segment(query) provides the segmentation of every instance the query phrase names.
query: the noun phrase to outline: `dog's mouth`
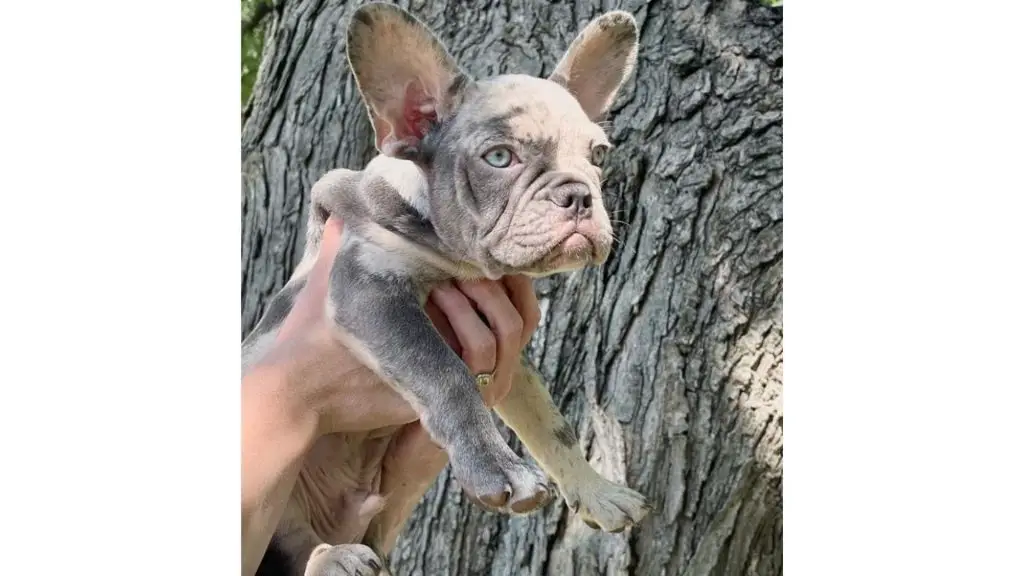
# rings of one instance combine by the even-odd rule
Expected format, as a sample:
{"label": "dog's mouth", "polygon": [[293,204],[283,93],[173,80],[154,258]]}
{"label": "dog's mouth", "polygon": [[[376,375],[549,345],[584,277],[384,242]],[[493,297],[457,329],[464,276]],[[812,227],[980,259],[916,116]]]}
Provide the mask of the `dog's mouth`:
{"label": "dog's mouth", "polygon": [[573,228],[551,249],[534,263],[527,267],[526,273],[533,275],[546,275],[581,268],[590,264],[601,265],[607,258],[610,246],[610,239],[606,239],[595,226],[581,225]]}
{"label": "dog's mouth", "polygon": [[[535,233],[503,236],[500,242],[488,248],[487,258],[505,274],[525,274],[536,277],[548,276],[560,272],[566,272],[592,265],[602,265],[609,255],[613,239],[610,228],[591,217],[575,221],[565,220],[558,222],[529,223],[520,227]],[[545,229],[542,233],[538,228]]]}
{"label": "dog's mouth", "polygon": [[573,231],[570,235],[557,244],[539,263],[542,268],[551,269],[560,269],[570,266],[582,266],[598,258],[594,242],[584,234],[578,231]]}

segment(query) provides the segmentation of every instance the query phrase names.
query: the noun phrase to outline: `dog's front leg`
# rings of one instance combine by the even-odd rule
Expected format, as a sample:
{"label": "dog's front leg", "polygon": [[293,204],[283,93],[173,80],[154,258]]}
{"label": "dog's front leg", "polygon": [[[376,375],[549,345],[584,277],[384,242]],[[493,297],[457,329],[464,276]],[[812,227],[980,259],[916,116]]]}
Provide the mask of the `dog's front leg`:
{"label": "dog's front leg", "polygon": [[538,468],[525,462],[510,449],[499,432],[477,388],[476,378],[435,329],[420,305],[420,288],[393,266],[380,272],[380,265],[387,264],[386,255],[378,254],[373,247],[354,239],[347,242],[336,259],[331,275],[330,310],[340,337],[352,352],[380,377],[394,386],[416,410],[422,424],[433,440],[447,452],[455,476],[469,496],[488,508],[508,513],[525,512],[535,509],[549,500],[546,478]]}
{"label": "dog's front leg", "polygon": [[555,406],[541,377],[529,362],[524,359],[510,392],[496,410],[504,422],[513,430],[540,465],[557,483],[570,509],[579,514],[586,524],[610,532],[618,532],[638,522],[651,510],[644,496],[629,488],[609,481],[596,472],[585,459],[573,429]]}

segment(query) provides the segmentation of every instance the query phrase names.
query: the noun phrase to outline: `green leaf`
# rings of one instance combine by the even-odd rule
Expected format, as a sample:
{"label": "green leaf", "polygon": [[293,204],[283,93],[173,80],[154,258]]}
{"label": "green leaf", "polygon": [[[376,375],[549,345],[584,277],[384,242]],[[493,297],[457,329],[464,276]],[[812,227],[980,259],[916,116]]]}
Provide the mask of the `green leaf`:
{"label": "green leaf", "polygon": [[[241,40],[241,105],[244,107],[251,94],[262,57],[265,31],[265,25],[261,23],[248,32],[243,34]],[[243,21],[252,15],[253,8],[260,0],[241,0],[241,13]]]}

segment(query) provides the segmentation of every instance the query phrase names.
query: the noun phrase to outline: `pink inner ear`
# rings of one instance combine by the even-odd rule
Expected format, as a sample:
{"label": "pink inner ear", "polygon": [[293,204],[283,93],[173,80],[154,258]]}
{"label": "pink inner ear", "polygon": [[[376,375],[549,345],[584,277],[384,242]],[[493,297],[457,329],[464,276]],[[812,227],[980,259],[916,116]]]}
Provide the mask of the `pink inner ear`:
{"label": "pink inner ear", "polygon": [[406,136],[410,136],[417,141],[422,139],[431,125],[437,121],[437,115],[435,101],[422,88],[419,82],[412,82],[406,88],[403,109],[404,130]]}

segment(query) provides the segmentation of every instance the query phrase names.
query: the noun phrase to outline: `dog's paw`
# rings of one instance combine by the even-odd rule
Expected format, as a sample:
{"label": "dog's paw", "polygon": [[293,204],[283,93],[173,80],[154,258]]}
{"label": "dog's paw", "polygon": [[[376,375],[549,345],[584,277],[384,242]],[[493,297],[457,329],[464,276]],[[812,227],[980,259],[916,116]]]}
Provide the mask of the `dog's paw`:
{"label": "dog's paw", "polygon": [[585,484],[574,489],[563,488],[565,500],[570,509],[579,515],[581,520],[591,528],[613,533],[621,532],[626,528],[638,524],[652,509],[645,496],[625,486],[610,481],[595,473]]}
{"label": "dog's paw", "polygon": [[526,514],[543,506],[551,500],[552,492],[548,485],[547,477],[539,468],[524,461],[506,447],[504,453],[488,458],[482,454],[472,455],[460,455],[450,459],[456,478],[469,497],[487,509],[508,514]]}
{"label": "dog's paw", "polygon": [[382,561],[372,549],[362,544],[346,544],[334,546],[326,544],[321,544],[314,549],[307,564],[304,576],[379,576],[385,574]]}

